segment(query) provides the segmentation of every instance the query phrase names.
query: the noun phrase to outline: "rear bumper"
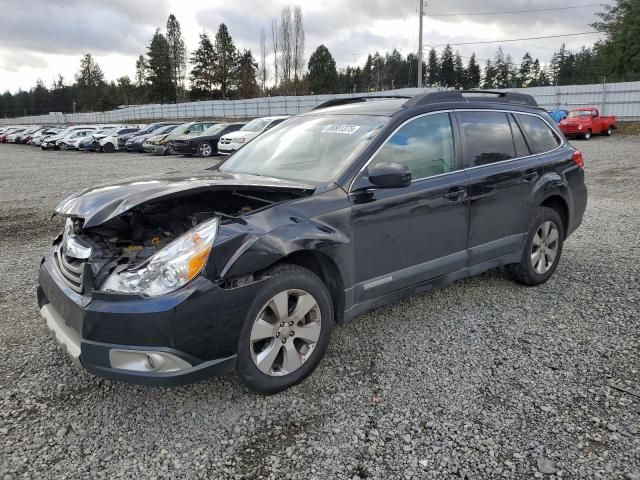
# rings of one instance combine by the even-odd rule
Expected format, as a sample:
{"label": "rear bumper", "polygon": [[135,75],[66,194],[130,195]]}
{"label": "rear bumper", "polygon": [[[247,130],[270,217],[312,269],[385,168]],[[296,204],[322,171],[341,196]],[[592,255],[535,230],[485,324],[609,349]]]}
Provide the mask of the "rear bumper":
{"label": "rear bumper", "polygon": [[56,340],[73,361],[94,375],[118,381],[148,385],[170,386],[191,383],[211,376],[229,372],[234,369],[238,339],[248,308],[259,287],[259,283],[232,289],[223,289],[201,276],[182,289],[160,297],[148,298],[94,293],[92,298],[76,293],[67,286],[49,254],[42,263],[39,275],[38,302],[41,314]]}

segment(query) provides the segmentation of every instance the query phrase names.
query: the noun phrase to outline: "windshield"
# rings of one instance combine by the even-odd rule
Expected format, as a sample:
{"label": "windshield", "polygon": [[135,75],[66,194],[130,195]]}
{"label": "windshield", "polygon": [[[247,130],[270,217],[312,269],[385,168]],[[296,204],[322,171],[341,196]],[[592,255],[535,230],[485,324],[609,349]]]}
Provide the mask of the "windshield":
{"label": "windshield", "polygon": [[219,169],[224,172],[242,173],[318,183],[327,183],[338,177],[348,166],[350,162],[376,135],[389,119],[381,116],[339,115],[310,115],[293,118],[275,127],[252,141],[232,155]]}
{"label": "windshield", "polygon": [[255,119],[248,123],[239,130],[244,131],[252,131],[259,132],[263,130],[272,120],[270,119]]}
{"label": "windshield", "polygon": [[165,126],[162,128],[154,132],[153,133],[158,135],[172,132],[173,130],[177,130],[177,126],[175,125],[168,125],[170,126]]}
{"label": "windshield", "polygon": [[588,110],[577,110],[575,111],[571,111],[568,116],[568,118],[583,117],[590,117],[592,113],[592,111]]}
{"label": "windshield", "polygon": [[118,128],[116,127],[111,127],[113,128],[109,128],[101,130],[96,132],[92,132],[93,135],[103,135],[107,136],[114,132],[118,130]]}
{"label": "windshield", "polygon": [[228,124],[216,124],[204,130],[201,134],[202,135],[214,135],[220,132],[226,128]]}
{"label": "windshield", "polygon": [[176,127],[171,131],[171,133],[176,134],[182,134],[186,132],[192,125],[195,125],[192,123],[186,123],[188,124],[183,124]]}

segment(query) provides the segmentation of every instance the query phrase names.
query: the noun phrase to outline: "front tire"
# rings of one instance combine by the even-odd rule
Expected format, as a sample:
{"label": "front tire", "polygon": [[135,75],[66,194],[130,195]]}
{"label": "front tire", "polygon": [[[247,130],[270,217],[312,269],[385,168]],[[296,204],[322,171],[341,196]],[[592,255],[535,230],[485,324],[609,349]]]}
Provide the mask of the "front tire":
{"label": "front tire", "polygon": [[583,136],[584,140],[588,141],[589,140],[590,140],[592,136],[592,132],[591,129],[587,129]]}
{"label": "front tire", "polygon": [[198,156],[202,158],[206,158],[210,157],[213,153],[213,149],[211,144],[208,142],[203,142],[199,144],[197,148]]}
{"label": "front tire", "polygon": [[250,389],[265,394],[272,394],[286,389],[303,381],[318,365],[327,349],[334,324],[332,299],[324,282],[312,272],[296,265],[283,264],[273,268],[265,273],[266,279],[251,305],[239,338],[236,368],[239,379]]}
{"label": "front tire", "polygon": [[113,153],[115,150],[115,148],[113,144],[109,142],[102,147],[102,151],[105,153]]}
{"label": "front tire", "polygon": [[541,207],[535,210],[531,218],[528,229],[528,234],[522,257],[519,263],[506,266],[507,270],[515,281],[524,285],[533,286],[539,285],[547,281],[555,272],[561,256],[565,232],[562,221],[558,213],[551,208]]}

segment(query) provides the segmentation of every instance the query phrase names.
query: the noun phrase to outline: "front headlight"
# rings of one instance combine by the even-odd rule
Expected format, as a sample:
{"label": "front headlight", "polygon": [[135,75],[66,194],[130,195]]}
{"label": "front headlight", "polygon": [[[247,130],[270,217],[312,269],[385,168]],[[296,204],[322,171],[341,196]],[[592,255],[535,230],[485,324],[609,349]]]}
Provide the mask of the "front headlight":
{"label": "front headlight", "polygon": [[201,271],[206,263],[218,230],[218,218],[203,223],[178,238],[151,257],[139,268],[135,270],[125,270],[119,273],[112,273],[102,285],[101,290],[114,292],[152,296],[156,296],[172,292],[185,285],[196,277]]}
{"label": "front headlight", "polygon": [[245,138],[243,137],[239,137],[235,139],[235,143],[237,143],[241,144],[245,142]]}
{"label": "front headlight", "polygon": [[580,130],[582,130],[583,126],[581,125],[579,125],[578,128]]}

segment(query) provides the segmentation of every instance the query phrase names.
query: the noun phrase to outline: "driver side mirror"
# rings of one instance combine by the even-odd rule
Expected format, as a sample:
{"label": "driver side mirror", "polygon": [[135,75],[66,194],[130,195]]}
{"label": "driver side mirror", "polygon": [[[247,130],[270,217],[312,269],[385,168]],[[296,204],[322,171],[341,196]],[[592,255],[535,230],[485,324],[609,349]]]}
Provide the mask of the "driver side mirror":
{"label": "driver side mirror", "polygon": [[353,191],[359,191],[372,189],[407,188],[411,183],[411,173],[409,169],[406,165],[395,163],[387,163],[385,162],[374,165],[368,169],[368,176],[364,175],[359,178],[354,185]]}

